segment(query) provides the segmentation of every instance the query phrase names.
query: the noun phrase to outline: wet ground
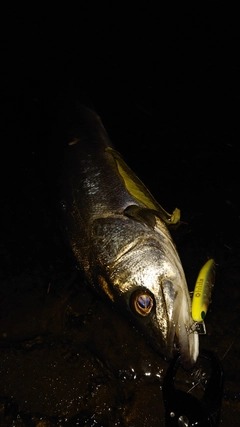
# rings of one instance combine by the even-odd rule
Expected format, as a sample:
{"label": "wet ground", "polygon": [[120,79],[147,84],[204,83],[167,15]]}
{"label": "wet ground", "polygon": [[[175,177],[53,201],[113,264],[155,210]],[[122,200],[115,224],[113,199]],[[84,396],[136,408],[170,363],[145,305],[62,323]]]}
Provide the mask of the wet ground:
{"label": "wet ground", "polygon": [[[217,264],[216,282],[206,322],[207,334],[200,337],[200,348],[215,351],[225,371],[225,379],[220,426],[238,426],[240,414],[240,355],[239,332],[240,310],[240,213],[238,179],[240,164],[239,128],[239,90],[234,50],[231,43],[234,38],[232,20],[226,17],[223,4],[213,2],[208,17],[203,21],[206,33],[196,36],[197,54],[190,60],[187,53],[190,44],[182,48],[187,39],[182,33],[171,41],[176,60],[164,61],[163,68],[147,67],[151,58],[150,50],[141,44],[145,54],[143,66],[140,53],[128,71],[120,62],[126,78],[118,81],[115,68],[120,64],[115,55],[109,71],[96,46],[93,53],[98,60],[94,59],[90,77],[77,72],[67,78],[57,72],[62,51],[58,48],[58,66],[49,60],[53,70],[51,77],[46,72],[48,60],[35,57],[31,65],[34,78],[22,71],[7,85],[3,99],[4,129],[2,148],[2,218],[0,297],[0,425],[4,427],[99,426],[152,427],[165,425],[162,385],[169,364],[155,353],[144,337],[115,308],[108,305],[91,290],[77,266],[64,237],[59,207],[64,143],[70,129],[75,100],[87,96],[95,106],[116,147],[166,210],[181,209],[183,224],[172,233],[182,261],[190,291],[194,286],[199,270],[208,258],[213,257]],[[196,374],[178,379],[178,386],[187,391],[200,380]],[[74,62],[69,52],[63,63],[71,68]]]}

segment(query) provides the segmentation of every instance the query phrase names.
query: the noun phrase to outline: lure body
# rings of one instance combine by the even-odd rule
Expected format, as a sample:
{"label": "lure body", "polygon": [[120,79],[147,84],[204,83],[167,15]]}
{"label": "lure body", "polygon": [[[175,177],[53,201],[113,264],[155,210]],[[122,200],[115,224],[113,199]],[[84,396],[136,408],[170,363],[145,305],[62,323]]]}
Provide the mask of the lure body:
{"label": "lure body", "polygon": [[198,322],[202,322],[207,314],[208,308],[211,301],[211,296],[214,285],[215,279],[215,271],[216,265],[214,259],[209,259],[202,268],[199,273],[194,290],[192,304],[192,316],[194,321]]}
{"label": "lure body", "polygon": [[172,215],[168,214],[156,201],[144,185],[128,167],[113,147],[98,115],[91,110],[83,107],[79,116],[79,122],[72,141],[68,144],[66,168],[64,204],[67,235],[73,251],[79,264],[83,269],[88,280],[98,291],[103,293],[114,303],[130,316],[144,333],[155,349],[168,358],[172,356],[176,338],[180,350],[183,364],[189,366],[196,362],[198,354],[198,334],[189,332],[192,324],[190,298],[181,262],[166,225],[177,222],[179,218],[179,211],[175,210]]}

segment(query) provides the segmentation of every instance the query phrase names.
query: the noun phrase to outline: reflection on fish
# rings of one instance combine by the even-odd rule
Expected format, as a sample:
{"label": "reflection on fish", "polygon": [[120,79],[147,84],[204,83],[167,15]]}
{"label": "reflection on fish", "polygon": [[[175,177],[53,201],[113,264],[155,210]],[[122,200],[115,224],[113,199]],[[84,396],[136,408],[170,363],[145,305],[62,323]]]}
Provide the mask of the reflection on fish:
{"label": "reflection on fish", "polygon": [[190,366],[196,361],[198,354],[198,333],[191,333],[191,303],[184,273],[179,257],[168,230],[167,225],[179,222],[180,212],[176,208],[172,215],[167,213],[156,201],[144,185],[128,167],[120,155],[113,147],[98,115],[88,108],[82,107],[79,113],[79,122],[72,140],[68,145],[64,199],[67,233],[73,251],[88,280],[98,291],[102,291],[112,302],[122,308],[137,324],[155,348],[167,358],[171,357],[175,346],[179,347],[183,365]]}

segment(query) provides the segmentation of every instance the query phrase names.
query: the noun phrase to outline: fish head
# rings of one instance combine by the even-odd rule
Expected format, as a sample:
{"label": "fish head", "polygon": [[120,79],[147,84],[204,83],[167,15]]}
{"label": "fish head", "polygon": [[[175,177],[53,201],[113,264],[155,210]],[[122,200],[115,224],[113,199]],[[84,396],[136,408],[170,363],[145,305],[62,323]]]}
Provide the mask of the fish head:
{"label": "fish head", "polygon": [[154,348],[169,360],[173,355],[174,351],[180,350],[182,364],[187,368],[191,368],[196,361],[198,354],[198,335],[193,329],[193,321],[191,315],[191,303],[184,275],[182,270],[177,270],[175,264],[173,272],[171,269],[172,265],[169,263],[169,259],[163,259],[162,253],[148,246],[142,248],[141,258],[129,275],[127,280],[119,293],[129,312]]}
{"label": "fish head", "polygon": [[[167,230],[163,229],[164,233],[159,236],[159,231],[153,230],[147,231],[135,224],[134,237],[132,236],[133,224],[128,228],[126,224],[113,221],[117,231],[116,239],[112,230],[107,245],[102,243],[103,252],[107,248],[108,263],[106,258],[100,263],[108,268],[98,277],[98,281],[102,283],[102,288],[112,301],[125,309],[139,329],[143,332],[153,347],[167,359],[171,358],[176,350],[181,353],[181,363],[187,368],[191,368],[197,360],[198,354],[198,335],[193,329],[193,320],[191,314],[191,302],[183,269],[176,249]],[[107,229],[103,240],[106,243]],[[101,248],[98,244],[98,255]]]}

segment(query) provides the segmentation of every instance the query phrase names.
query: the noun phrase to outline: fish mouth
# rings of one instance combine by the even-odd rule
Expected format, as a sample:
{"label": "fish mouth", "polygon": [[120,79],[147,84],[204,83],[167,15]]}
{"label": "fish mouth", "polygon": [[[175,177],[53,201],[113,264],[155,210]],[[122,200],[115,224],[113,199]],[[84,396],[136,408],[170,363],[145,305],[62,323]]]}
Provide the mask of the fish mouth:
{"label": "fish mouth", "polygon": [[184,309],[184,305],[183,303],[179,316],[176,328],[176,335],[179,347],[181,358],[181,362],[184,367],[188,368],[192,368],[196,362],[198,357],[199,351],[199,336],[197,332],[194,328],[194,323],[192,318],[190,314]]}
{"label": "fish mouth", "polygon": [[168,281],[164,281],[162,288],[166,306],[168,318],[167,333],[166,339],[167,345],[166,347],[168,355],[172,356],[175,347],[179,350],[181,357],[181,362],[184,368],[191,369],[196,362],[199,352],[199,339],[198,334],[194,329],[194,322],[191,316],[191,302],[189,294],[177,285],[174,289],[174,298],[170,298],[173,292],[172,287],[173,289],[172,283]]}

